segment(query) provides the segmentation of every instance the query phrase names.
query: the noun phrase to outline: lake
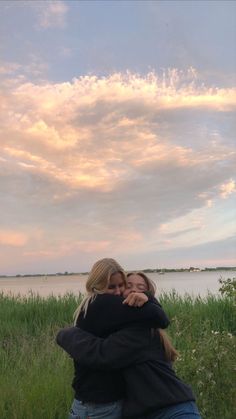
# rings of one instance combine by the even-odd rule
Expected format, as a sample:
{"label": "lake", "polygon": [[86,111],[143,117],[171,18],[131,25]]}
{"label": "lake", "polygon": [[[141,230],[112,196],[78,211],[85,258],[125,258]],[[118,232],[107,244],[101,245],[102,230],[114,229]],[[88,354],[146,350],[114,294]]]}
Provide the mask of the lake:
{"label": "lake", "polygon": [[[151,273],[147,275],[157,284],[157,295],[163,292],[170,292],[174,289],[179,295],[183,295],[186,293],[195,296],[199,295],[202,297],[206,296],[209,292],[217,296],[220,285],[218,281],[221,276],[223,279],[236,277],[236,271],[201,271],[199,272],[177,272],[161,274],[155,273]],[[37,277],[16,277],[0,278],[0,290],[4,293],[10,293],[14,295],[27,295],[31,292],[36,293],[43,297],[47,297],[51,294],[58,296],[70,292],[77,294],[85,292],[85,283],[88,275],[77,274],[72,276],[68,275]]]}

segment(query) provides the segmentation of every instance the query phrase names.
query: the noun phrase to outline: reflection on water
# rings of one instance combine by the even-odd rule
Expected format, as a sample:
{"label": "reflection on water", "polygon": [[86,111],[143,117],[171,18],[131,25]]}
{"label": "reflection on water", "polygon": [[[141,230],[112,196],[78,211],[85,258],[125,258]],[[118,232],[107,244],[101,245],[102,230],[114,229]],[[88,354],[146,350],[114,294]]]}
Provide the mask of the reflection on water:
{"label": "reflection on water", "polygon": [[[236,271],[213,271],[211,272],[183,272],[167,273],[163,275],[155,273],[150,273],[149,276],[157,285],[157,294],[164,292],[168,292],[175,290],[178,294],[183,295],[186,293],[196,296],[196,295],[205,296],[209,293],[217,294],[220,286],[218,281],[220,277],[227,278],[232,278],[236,276]],[[0,278],[0,290],[5,293],[11,293],[15,295],[19,294],[26,295],[30,292],[37,293],[41,296],[45,297],[51,294],[58,296],[70,292],[77,294],[85,292],[86,275],[75,275],[71,276],[58,276],[15,278],[17,277],[5,278]]]}

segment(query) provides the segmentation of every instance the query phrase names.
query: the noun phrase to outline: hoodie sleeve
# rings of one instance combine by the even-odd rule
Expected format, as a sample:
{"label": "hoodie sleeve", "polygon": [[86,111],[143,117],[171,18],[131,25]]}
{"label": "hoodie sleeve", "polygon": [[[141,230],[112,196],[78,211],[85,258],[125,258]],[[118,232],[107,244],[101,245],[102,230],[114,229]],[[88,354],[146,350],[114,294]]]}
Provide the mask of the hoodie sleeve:
{"label": "hoodie sleeve", "polygon": [[115,332],[128,326],[134,326],[142,323],[149,327],[166,329],[169,324],[169,320],[164,310],[158,303],[149,301],[141,307],[131,307],[126,304],[123,304],[124,298],[107,294],[103,294],[101,295],[97,295],[94,301],[90,303],[87,311],[86,316],[81,315],[77,323],[77,326],[97,336],[105,337]]}
{"label": "hoodie sleeve", "polygon": [[143,362],[146,357],[146,350],[150,347],[151,333],[149,329],[138,326],[134,326],[119,331],[111,335],[105,339],[97,337],[77,327],[72,327],[60,330],[56,338],[57,344],[65,350],[73,359],[81,364],[90,368],[102,370],[107,369],[117,369],[124,368],[136,363]]}

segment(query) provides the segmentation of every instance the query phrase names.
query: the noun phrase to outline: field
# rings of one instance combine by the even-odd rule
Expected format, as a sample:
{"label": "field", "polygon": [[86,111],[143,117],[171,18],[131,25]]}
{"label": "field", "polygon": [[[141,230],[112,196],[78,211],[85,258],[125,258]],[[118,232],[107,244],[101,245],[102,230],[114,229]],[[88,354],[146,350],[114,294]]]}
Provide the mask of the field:
{"label": "field", "polygon": [[[73,373],[72,360],[55,344],[55,336],[57,331],[64,326],[71,324],[73,313],[78,304],[79,299],[72,295],[67,295],[63,298],[50,297],[46,299],[33,295],[24,298],[0,295],[0,337],[1,341],[0,354],[0,418],[5,419],[65,419],[73,396],[71,385]],[[232,419],[236,417],[233,380],[234,374],[235,343],[234,330],[235,320],[233,299],[227,296],[215,297],[210,295],[205,299],[186,297],[182,298],[175,294],[162,295],[161,302],[171,321],[169,334],[180,353],[180,358],[175,364],[175,368],[179,376],[192,386],[197,398],[197,403],[203,419]]]}

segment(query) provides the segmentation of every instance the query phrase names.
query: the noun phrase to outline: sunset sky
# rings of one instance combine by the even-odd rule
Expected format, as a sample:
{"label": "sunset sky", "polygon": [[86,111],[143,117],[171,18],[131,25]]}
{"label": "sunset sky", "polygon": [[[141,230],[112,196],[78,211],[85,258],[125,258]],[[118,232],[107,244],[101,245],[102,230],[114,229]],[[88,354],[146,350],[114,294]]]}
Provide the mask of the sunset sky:
{"label": "sunset sky", "polygon": [[236,180],[235,144],[236,64],[236,1],[4,1],[0,3],[0,77],[1,81],[0,98],[0,274],[74,272],[88,271],[96,260],[103,257],[114,257],[127,269],[175,267],[236,266]]}

